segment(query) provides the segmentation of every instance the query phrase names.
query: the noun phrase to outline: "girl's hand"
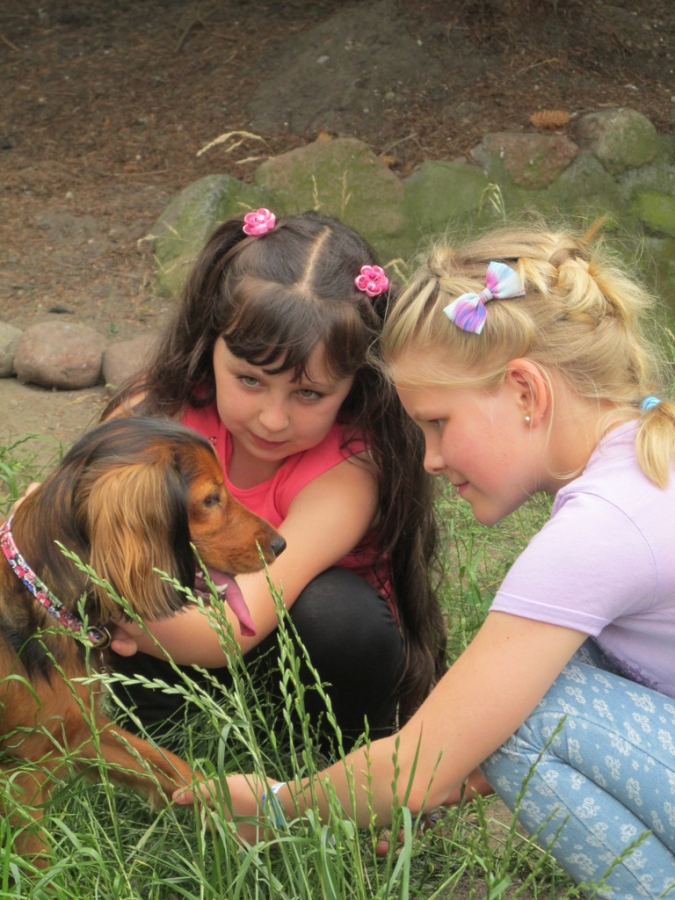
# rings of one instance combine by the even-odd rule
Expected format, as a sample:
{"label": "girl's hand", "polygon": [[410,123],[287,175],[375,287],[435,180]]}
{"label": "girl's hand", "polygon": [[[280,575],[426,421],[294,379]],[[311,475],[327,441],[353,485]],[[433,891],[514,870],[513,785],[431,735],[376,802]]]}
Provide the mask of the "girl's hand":
{"label": "girl's hand", "polygon": [[107,626],[112,638],[110,647],[114,652],[123,657],[130,657],[134,655],[138,652],[138,641],[140,637],[144,635],[143,629],[135,623],[122,620],[109,621]]}
{"label": "girl's hand", "polygon": [[[197,793],[189,789],[179,789],[174,792],[172,800],[180,805],[190,805],[202,801],[211,807],[224,812],[229,821],[233,817],[248,820],[237,822],[237,835],[242,842],[251,845],[259,841],[263,835],[266,818],[262,800],[262,792],[269,789],[258,777],[251,774],[236,774],[226,778],[229,803],[226,797],[226,793],[215,780],[203,782],[199,785]],[[256,820],[262,824],[255,824],[252,820]],[[270,781],[269,787],[275,783]]]}
{"label": "girl's hand", "polygon": [[442,801],[441,805],[446,806],[450,806],[455,805],[461,801],[468,802],[472,800],[477,796],[489,796],[495,793],[494,789],[485,778],[480,769],[476,767],[461,786],[455,789]]}
{"label": "girl's hand", "polygon": [[31,494],[34,490],[40,486],[40,483],[34,482],[29,484],[23,496],[18,498],[11,507],[10,512],[11,515],[14,515],[17,510],[26,497]]}

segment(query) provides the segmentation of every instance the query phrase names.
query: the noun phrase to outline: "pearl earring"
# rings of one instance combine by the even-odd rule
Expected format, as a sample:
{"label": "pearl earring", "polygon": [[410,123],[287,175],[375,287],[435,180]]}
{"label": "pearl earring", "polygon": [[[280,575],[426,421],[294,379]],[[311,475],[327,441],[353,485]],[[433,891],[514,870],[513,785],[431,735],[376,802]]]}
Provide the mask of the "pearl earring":
{"label": "pearl earring", "polygon": [[531,422],[531,417],[528,415],[524,418],[525,424],[529,425]]}

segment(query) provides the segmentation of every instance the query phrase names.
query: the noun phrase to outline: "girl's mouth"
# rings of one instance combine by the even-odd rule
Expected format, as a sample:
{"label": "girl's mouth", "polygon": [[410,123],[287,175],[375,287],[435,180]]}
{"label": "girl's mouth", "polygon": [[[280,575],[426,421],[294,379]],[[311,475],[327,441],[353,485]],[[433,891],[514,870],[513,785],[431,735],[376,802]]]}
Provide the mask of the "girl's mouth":
{"label": "girl's mouth", "polygon": [[264,449],[278,449],[282,447],[282,446],[288,442],[286,440],[276,441],[272,441],[266,440],[252,433],[251,436],[254,443],[258,446]]}

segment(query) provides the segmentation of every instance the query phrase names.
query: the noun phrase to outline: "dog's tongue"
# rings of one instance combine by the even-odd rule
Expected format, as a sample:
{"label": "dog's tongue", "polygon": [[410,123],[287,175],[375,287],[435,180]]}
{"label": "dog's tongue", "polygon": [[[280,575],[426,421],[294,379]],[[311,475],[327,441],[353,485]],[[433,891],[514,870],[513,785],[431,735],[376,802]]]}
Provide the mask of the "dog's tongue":
{"label": "dog's tongue", "polygon": [[[240,589],[234,577],[228,573],[224,573],[207,565],[206,567],[209,577],[216,587],[220,597],[224,598],[239,620],[242,636],[255,636],[257,630]],[[200,572],[197,572],[197,580],[199,581]]]}

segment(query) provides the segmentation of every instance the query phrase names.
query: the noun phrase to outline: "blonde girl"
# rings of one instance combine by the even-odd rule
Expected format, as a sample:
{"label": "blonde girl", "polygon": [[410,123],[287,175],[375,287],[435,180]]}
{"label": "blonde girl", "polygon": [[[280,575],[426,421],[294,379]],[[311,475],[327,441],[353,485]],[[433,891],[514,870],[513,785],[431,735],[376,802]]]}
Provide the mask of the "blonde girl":
{"label": "blonde girl", "polygon": [[[543,228],[526,231],[499,231],[463,246],[439,245],[395,306],[384,332],[386,358],[403,405],[426,439],[425,469],[448,478],[482,524],[495,524],[540,490],[555,497],[551,517],[510,569],[478,634],[396,738],[383,738],[326,770],[309,790],[302,780],[273,785],[274,801],[291,815],[315,802],[325,812],[321,781],[330,779],[347,812],[367,826],[372,806],[380,824],[389,821],[394,778],[401,797],[412,781],[408,804],[413,811],[457,799],[463,783],[487,793],[491,785],[511,807],[533,765],[537,765],[519,807],[519,817],[585,891],[602,882],[601,898],[658,897],[675,884],[675,405],[667,399],[654,365],[658,355],[640,333],[652,301],[602,247],[594,249],[572,232]],[[238,775],[227,779],[235,812],[252,815],[261,804],[262,778]],[[350,800],[349,779],[356,783],[354,808]]]}

